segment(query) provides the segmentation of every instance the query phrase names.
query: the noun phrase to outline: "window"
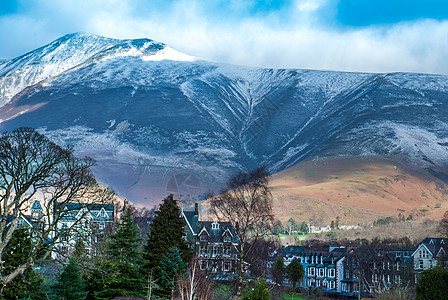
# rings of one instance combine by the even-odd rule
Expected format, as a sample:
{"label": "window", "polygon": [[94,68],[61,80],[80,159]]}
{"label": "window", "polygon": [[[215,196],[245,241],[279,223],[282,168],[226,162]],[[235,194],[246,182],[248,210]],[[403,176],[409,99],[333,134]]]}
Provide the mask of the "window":
{"label": "window", "polygon": [[213,257],[215,257],[218,253],[218,246],[214,245],[216,246],[213,246]]}
{"label": "window", "polygon": [[419,263],[419,268],[422,269],[423,269],[424,265],[423,260],[420,260]]}
{"label": "window", "polygon": [[222,254],[227,255],[231,255],[231,246],[224,246],[223,251],[224,253]]}
{"label": "window", "polygon": [[99,229],[102,230],[104,230],[105,226],[105,223],[103,222],[102,221],[99,225]]}
{"label": "window", "polygon": [[207,252],[207,246],[199,246],[199,256],[206,256]]}
{"label": "window", "polygon": [[219,229],[219,223],[217,222],[213,222],[212,225],[212,229]]}
{"label": "window", "polygon": [[201,260],[200,266],[201,270],[203,270],[207,269],[207,261],[205,260]]}
{"label": "window", "polygon": [[206,234],[202,234],[200,237],[200,241],[207,241],[207,237]]}
{"label": "window", "polygon": [[315,274],[315,268],[312,267],[308,269],[308,272],[309,276],[314,276]]}
{"label": "window", "polygon": [[230,242],[230,239],[228,235],[226,233],[223,238],[223,242]]}
{"label": "window", "polygon": [[318,276],[320,277],[324,277],[324,269],[323,268],[319,268],[318,271]]}
{"label": "window", "polygon": [[223,264],[223,270],[225,271],[229,271],[230,269],[230,262],[228,261],[224,261]]}
{"label": "window", "polygon": [[329,275],[327,276],[331,277],[335,277],[335,269],[331,268],[330,270],[329,268]]}

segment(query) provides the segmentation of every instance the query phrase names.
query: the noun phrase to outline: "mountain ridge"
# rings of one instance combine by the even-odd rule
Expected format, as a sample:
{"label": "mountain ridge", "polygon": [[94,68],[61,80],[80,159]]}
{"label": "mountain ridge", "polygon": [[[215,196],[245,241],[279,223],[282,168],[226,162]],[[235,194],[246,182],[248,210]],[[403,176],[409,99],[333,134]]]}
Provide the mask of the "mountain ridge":
{"label": "mountain ridge", "polygon": [[[37,56],[28,59],[34,63],[26,64],[20,57],[14,60],[23,62],[24,69],[0,66],[0,127],[2,131],[22,126],[35,127],[61,145],[73,145],[76,155],[89,155],[99,161],[95,171],[100,180],[113,186],[120,195],[140,205],[152,205],[168,193],[174,193],[178,198],[196,201],[210,189],[217,191],[230,174],[266,164],[273,174],[306,159],[320,155],[340,156],[345,155],[363,156],[376,155],[396,159],[420,169],[426,168],[448,175],[448,125],[448,76],[406,73],[379,74],[243,67],[211,62],[181,53],[164,44],[147,39],[129,40],[117,40],[88,35],[87,40],[102,40],[99,44],[88,50],[84,58],[74,55],[77,64],[68,69],[66,64],[58,67],[61,59],[54,59],[54,75],[46,78],[45,67],[52,62],[39,60],[40,54],[51,48],[52,43],[31,52]],[[76,45],[78,34],[63,37],[62,45],[71,39],[80,54],[90,45]]]}

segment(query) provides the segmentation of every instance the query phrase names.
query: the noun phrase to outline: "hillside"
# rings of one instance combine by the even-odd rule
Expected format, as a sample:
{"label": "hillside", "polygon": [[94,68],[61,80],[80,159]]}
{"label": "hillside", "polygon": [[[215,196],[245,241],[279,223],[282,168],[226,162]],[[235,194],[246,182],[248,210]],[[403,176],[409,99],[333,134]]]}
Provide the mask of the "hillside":
{"label": "hillside", "polygon": [[[112,187],[119,196],[142,206],[153,206],[170,192],[186,203],[201,200],[208,190],[218,191],[231,174],[265,165],[271,173],[276,173],[316,156],[355,157],[375,156],[392,160],[416,170],[428,170],[442,178],[448,178],[448,76],[427,74],[397,73],[376,74],[290,69],[252,68],[207,61],[181,53],[165,44],[148,39],[123,40],[106,38],[94,35],[77,33],[64,36],[44,46],[16,58],[0,63],[0,132],[23,126],[36,128],[61,146],[71,145],[78,156],[90,156],[98,161],[94,171],[99,181]],[[377,183],[360,185],[330,180],[318,184],[317,191],[307,191],[298,196],[325,201],[334,198],[336,205],[347,205],[345,197],[363,196],[362,189],[369,189],[379,201],[390,181],[400,196],[399,185],[407,182],[391,174],[378,174]],[[398,208],[408,211],[414,208],[408,194]],[[422,193],[416,188],[411,192],[415,201],[430,201],[417,196]],[[391,213],[396,207],[385,203],[384,213]],[[333,184],[333,195],[324,191]],[[379,177],[388,178],[382,187]],[[324,192],[317,197],[320,187]]]}
{"label": "hillside", "polygon": [[390,216],[396,216],[400,214],[407,218],[410,214],[414,218],[426,218],[439,220],[448,208],[448,186],[441,180],[424,171],[415,171],[391,160],[374,157],[322,157],[305,161],[271,176],[271,183],[274,199],[274,211],[277,218],[283,221],[287,220],[291,217],[299,221],[305,220],[317,225],[327,225],[339,215],[342,224],[364,224]]}

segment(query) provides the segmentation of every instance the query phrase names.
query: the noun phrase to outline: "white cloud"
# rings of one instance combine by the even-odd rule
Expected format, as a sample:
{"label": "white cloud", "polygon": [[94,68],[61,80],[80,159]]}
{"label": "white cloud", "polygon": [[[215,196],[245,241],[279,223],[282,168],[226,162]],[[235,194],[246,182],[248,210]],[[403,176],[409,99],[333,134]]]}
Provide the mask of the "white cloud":
{"label": "white cloud", "polygon": [[321,7],[323,3],[321,2],[323,1],[315,0],[299,0],[297,3],[297,9],[298,7],[299,11],[306,12],[311,11],[315,11]]}
{"label": "white cloud", "polygon": [[[219,11],[206,10],[199,2],[182,0],[172,2],[169,7],[162,10],[157,8],[138,11],[139,0],[100,0],[80,2],[73,0],[66,1],[42,0],[38,9],[31,9],[23,15],[12,15],[0,17],[0,39],[2,43],[1,56],[10,58],[42,45],[67,33],[81,31],[119,38],[133,38],[148,37],[168,44],[181,51],[194,56],[227,63],[264,67],[297,68],[371,72],[392,72],[396,71],[436,73],[448,74],[448,22],[426,20],[395,24],[383,27],[372,27],[344,30],[333,30],[315,23],[314,14],[325,4],[325,0],[304,0],[296,2],[297,10],[284,17],[288,22],[282,22],[282,16],[274,13],[250,18],[231,19],[225,22],[221,16],[218,20]],[[215,19],[212,13],[217,14]]]}

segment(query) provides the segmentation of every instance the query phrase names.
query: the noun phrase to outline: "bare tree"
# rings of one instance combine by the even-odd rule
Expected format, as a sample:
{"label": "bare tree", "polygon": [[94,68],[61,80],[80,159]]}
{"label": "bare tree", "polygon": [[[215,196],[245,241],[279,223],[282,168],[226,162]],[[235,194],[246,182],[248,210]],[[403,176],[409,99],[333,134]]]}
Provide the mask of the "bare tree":
{"label": "bare tree", "polygon": [[200,270],[199,261],[195,255],[190,262],[189,267],[186,274],[180,277],[177,284],[179,295],[180,300],[193,300],[195,299],[202,300],[213,299],[214,283]]}
{"label": "bare tree", "polygon": [[441,234],[445,237],[448,237],[448,209],[444,214],[443,218],[442,219],[439,224],[439,230]]}
{"label": "bare tree", "polygon": [[[38,224],[33,230],[37,230],[33,245],[33,249],[24,263],[6,275],[2,266],[0,276],[2,286],[6,285],[27,269],[49,258],[55,244],[61,236],[70,234],[71,227],[59,230],[57,225],[64,213],[64,209],[68,203],[94,202],[99,203],[112,200],[113,194],[110,190],[98,186],[89,168],[95,164],[91,158],[75,158],[70,148],[65,149],[55,144],[32,128],[20,128],[10,132],[3,133],[0,137],[0,261],[14,233],[20,226],[20,218],[29,212],[33,199],[37,197],[42,200],[42,215],[34,222]],[[73,226],[77,226],[77,222],[73,222]]]}
{"label": "bare tree", "polygon": [[241,172],[233,176],[228,180],[226,189],[216,196],[211,199],[211,211],[221,221],[230,222],[234,227],[240,240],[236,250],[239,260],[239,267],[238,269],[239,281],[241,281],[244,270],[246,260],[257,241],[266,237],[270,234],[274,221],[272,210],[272,197],[267,178],[269,174],[263,166],[248,173]]}

